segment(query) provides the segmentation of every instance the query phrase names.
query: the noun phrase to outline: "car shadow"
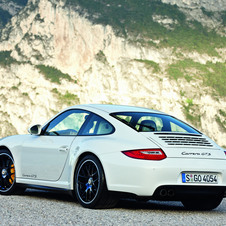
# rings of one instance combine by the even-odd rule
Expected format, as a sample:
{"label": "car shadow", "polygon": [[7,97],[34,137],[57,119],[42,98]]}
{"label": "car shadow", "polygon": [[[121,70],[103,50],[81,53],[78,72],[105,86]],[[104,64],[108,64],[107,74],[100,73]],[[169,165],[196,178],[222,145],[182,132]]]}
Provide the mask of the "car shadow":
{"label": "car shadow", "polygon": [[28,188],[23,194],[20,195],[31,197],[37,197],[42,199],[53,200],[61,201],[66,202],[74,202],[76,201],[68,191],[56,190],[50,190],[32,189]]}
{"label": "car shadow", "polygon": [[139,201],[131,199],[121,199],[117,205],[116,208],[118,208],[134,210],[140,209],[145,210],[173,210],[171,211],[180,210],[185,210],[181,202],[175,202],[169,201],[165,202],[161,201],[153,201],[155,200],[147,201]]}
{"label": "car shadow", "polygon": [[[189,210],[185,209],[181,202],[177,201],[157,201],[153,200],[149,201],[139,201],[132,199],[120,199],[119,203],[113,208],[116,209],[139,210],[148,210],[179,211],[187,211]],[[25,191],[23,195],[25,196],[42,199],[51,200],[70,203],[74,203],[77,205],[79,205],[78,201],[68,192],[64,191],[51,190],[50,192],[49,190],[31,189],[30,188]],[[217,209],[213,211],[217,211]],[[205,211],[203,212],[207,212],[209,211]]]}

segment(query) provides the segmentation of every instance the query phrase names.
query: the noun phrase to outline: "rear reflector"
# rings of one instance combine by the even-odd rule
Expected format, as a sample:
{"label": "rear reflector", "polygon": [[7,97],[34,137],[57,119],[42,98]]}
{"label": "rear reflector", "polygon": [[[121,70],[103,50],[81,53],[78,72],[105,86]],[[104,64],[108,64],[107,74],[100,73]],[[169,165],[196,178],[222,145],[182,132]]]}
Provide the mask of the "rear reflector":
{"label": "rear reflector", "polygon": [[140,150],[134,150],[126,151],[122,151],[122,153],[129,157],[137,159],[150,160],[162,160],[166,158],[167,157],[165,153],[160,149],[142,149]]}

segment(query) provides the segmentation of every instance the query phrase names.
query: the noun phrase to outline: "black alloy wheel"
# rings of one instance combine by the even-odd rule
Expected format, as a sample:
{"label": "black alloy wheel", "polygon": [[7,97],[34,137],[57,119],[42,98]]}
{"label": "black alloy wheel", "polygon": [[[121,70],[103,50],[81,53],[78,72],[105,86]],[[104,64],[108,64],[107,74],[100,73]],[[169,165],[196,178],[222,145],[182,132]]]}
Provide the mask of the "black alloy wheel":
{"label": "black alloy wheel", "polygon": [[118,200],[113,193],[110,193],[107,189],[104,172],[102,166],[99,161],[95,156],[89,155],[87,156],[86,156],[80,161],[76,170],[75,177],[75,194],[77,198],[77,199],[82,206],[88,208],[109,208],[115,206]]}
{"label": "black alloy wheel", "polygon": [[10,194],[14,191],[15,187],[15,172],[14,161],[11,155],[8,151],[4,150],[1,150],[0,153],[0,194]]}

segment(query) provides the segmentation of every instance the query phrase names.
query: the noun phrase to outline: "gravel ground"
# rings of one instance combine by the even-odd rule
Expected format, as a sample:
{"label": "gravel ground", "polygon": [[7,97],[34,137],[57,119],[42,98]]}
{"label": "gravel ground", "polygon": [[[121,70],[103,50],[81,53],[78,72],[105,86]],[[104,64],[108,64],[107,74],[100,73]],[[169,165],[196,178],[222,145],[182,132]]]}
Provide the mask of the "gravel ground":
{"label": "gravel ground", "polygon": [[23,195],[7,196],[0,196],[0,225],[81,225],[160,225],[226,225],[226,198],[219,207],[212,211],[189,211],[185,210],[180,202],[159,202],[155,201],[143,202],[136,202],[132,200],[122,200],[114,209],[93,210],[82,208],[78,203],[73,201],[70,195],[53,192],[41,191],[32,189],[28,189]]}

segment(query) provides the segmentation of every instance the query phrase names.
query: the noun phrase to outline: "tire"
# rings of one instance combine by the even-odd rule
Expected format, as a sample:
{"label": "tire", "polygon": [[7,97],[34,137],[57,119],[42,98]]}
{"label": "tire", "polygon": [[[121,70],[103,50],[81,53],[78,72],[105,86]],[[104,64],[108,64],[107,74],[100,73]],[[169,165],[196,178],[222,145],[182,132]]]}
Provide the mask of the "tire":
{"label": "tire", "polygon": [[100,162],[96,157],[91,155],[87,155],[79,162],[75,172],[75,180],[74,189],[75,195],[78,201],[83,207],[88,208],[94,209],[101,208],[109,208],[113,207],[117,204],[118,200],[114,193],[110,193],[107,189],[104,172]]}
{"label": "tire", "polygon": [[16,188],[16,182],[15,171],[14,162],[13,158],[11,154],[8,150],[0,150],[0,194],[3,195],[10,195],[14,193]]}
{"label": "tire", "polygon": [[185,199],[181,201],[185,208],[189,210],[210,210],[214,209],[219,206],[223,198],[223,195],[217,195],[215,196],[207,196],[200,198],[193,198],[193,197],[189,199]]}

